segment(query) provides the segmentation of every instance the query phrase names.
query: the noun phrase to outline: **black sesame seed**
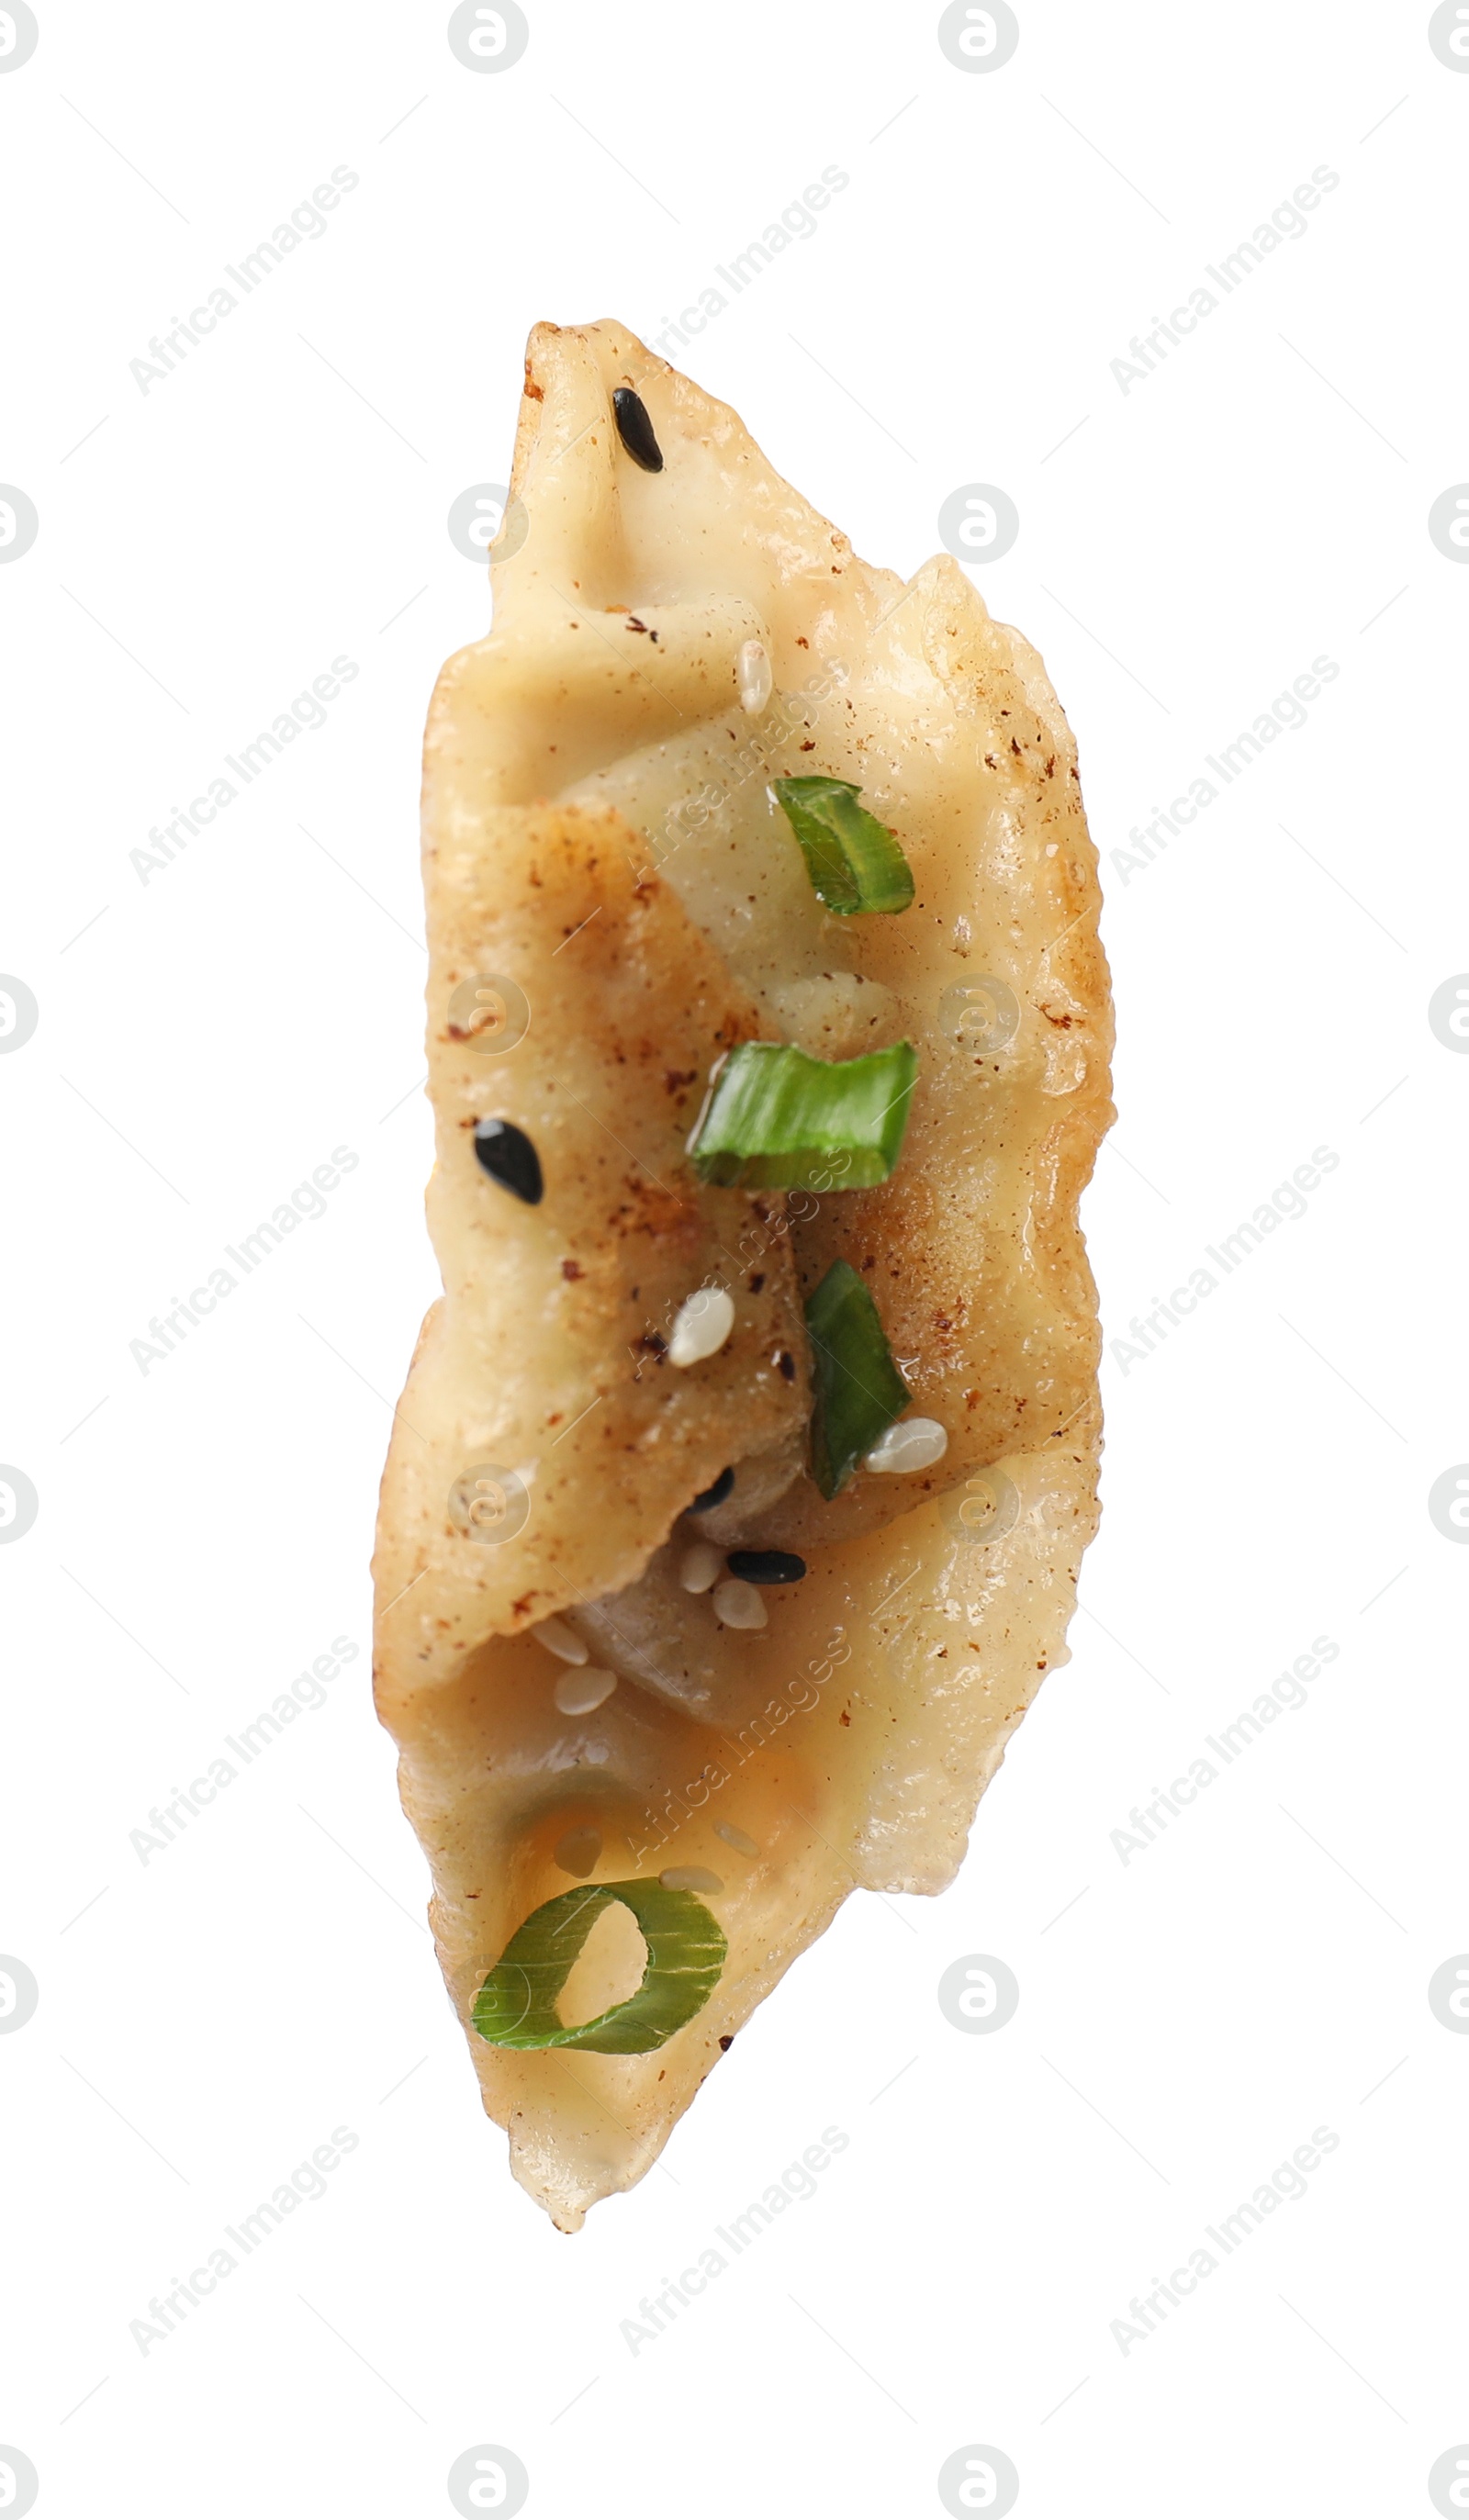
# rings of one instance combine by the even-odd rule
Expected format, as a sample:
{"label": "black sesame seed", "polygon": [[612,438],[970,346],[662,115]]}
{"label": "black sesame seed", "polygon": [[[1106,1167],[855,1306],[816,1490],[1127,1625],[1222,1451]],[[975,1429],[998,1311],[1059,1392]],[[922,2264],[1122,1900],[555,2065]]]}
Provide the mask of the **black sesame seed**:
{"label": "black sesame seed", "polygon": [[477,1158],[489,1177],[528,1204],[539,1204],[543,1194],[542,1173],[536,1150],[529,1137],[513,1123],[495,1118],[482,1118],[476,1123],[474,1143]]}
{"label": "black sesame seed", "polygon": [[723,1470],[710,1487],[695,1497],[687,1510],[691,1512],[700,1512],[711,1509],[724,1502],[730,1494],[734,1485],[735,1473],[732,1465]]}
{"label": "black sesame seed", "polygon": [[726,1560],[730,1575],[757,1586],[775,1586],[798,1582],[806,1575],[806,1562],[796,1553],[774,1550],[738,1550],[729,1553]]}
{"label": "black sesame seed", "polygon": [[664,459],[646,407],[637,393],[629,387],[620,387],[614,390],[613,400],[617,426],[624,448],[641,469],[654,473],[661,472],[664,468]]}
{"label": "black sesame seed", "polygon": [[789,1351],[782,1351],[777,1354],[775,1361],[779,1372],[788,1382],[794,1381],[796,1372],[795,1359]]}

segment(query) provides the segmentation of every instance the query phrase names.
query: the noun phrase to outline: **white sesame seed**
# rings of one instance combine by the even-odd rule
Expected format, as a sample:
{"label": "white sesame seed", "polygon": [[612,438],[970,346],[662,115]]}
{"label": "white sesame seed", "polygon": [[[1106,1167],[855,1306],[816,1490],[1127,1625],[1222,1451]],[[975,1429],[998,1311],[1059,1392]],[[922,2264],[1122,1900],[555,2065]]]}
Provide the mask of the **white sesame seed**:
{"label": "white sesame seed", "polygon": [[558,1617],[550,1616],[526,1632],[560,1659],[570,1664],[582,1665],[588,1661],[588,1648],[585,1642]]}
{"label": "white sesame seed", "polygon": [[717,1581],[724,1562],[722,1553],[710,1543],[697,1541],[687,1549],[679,1564],[678,1579],[683,1590],[696,1595],[708,1592]]}
{"label": "white sesame seed", "polygon": [[756,1630],[764,1628],[767,1622],[766,1606],[758,1589],[741,1579],[727,1578],[715,1587],[712,1596],[712,1606],[721,1624],[732,1629]]}
{"label": "white sesame seed", "polygon": [[715,1825],[715,1833],[736,1851],[749,1858],[756,1858],[760,1851],[756,1841],[736,1825],[727,1822],[717,1822]]}
{"label": "white sesame seed", "polygon": [[595,1710],[612,1694],[617,1686],[617,1676],[609,1670],[590,1667],[581,1671],[567,1671],[558,1679],[553,1694],[558,1711],[569,1716],[580,1716]]}
{"label": "white sesame seed", "polygon": [[699,1288],[684,1301],[673,1323],[667,1347],[668,1361],[674,1368],[688,1368],[715,1354],[726,1342],[734,1326],[735,1310],[732,1296],[723,1288]]}
{"label": "white sesame seed", "polygon": [[694,1866],[676,1866],[666,1868],[659,1876],[661,1885],[666,1889],[712,1894],[723,1891],[724,1883],[720,1877],[705,1868]]}
{"label": "white sesame seed", "polygon": [[895,1422],[864,1460],[863,1466],[873,1472],[913,1472],[932,1466],[944,1457],[948,1443],[947,1430],[936,1419],[919,1418]]}
{"label": "white sesame seed", "polygon": [[769,702],[773,687],[772,669],[766,652],[758,641],[752,640],[743,644],[738,654],[736,671],[742,706],[747,713],[757,715],[762,712]]}
{"label": "white sesame seed", "polygon": [[574,1826],[563,1834],[554,1851],[554,1861],[560,1869],[577,1878],[587,1878],[600,1859],[603,1846],[602,1832],[595,1824],[585,1823]]}

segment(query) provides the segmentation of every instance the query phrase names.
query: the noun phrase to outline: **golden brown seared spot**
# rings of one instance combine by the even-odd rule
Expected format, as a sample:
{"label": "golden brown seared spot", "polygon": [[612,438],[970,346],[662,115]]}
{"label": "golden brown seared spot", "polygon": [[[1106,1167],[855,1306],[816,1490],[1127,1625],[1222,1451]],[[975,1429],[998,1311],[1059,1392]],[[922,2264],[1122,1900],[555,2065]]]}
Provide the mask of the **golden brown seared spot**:
{"label": "golden brown seared spot", "polygon": [[[794,1548],[876,1529],[1021,1443],[1040,1445],[1072,1425],[1093,1390],[1098,1353],[1095,1297],[1077,1222],[1077,1203],[1110,1118],[1111,1000],[1097,931],[1096,856],[1082,817],[1073,740],[1033,648],[997,622],[950,558],[927,562],[909,588],[868,566],[744,444],[734,473],[729,452],[744,434],[727,411],[608,326],[592,336],[550,335],[534,355],[578,412],[631,363],[669,458],[665,475],[604,481],[582,447],[600,584],[622,570],[615,601],[657,595],[690,641],[712,591],[751,605],[773,664],[777,700],[755,720],[728,700],[649,741],[634,707],[606,762],[571,776],[564,796],[617,807],[761,1012],[761,1031],[833,1058],[910,1037],[921,1061],[902,1162],[892,1181],[870,1192],[793,1196],[788,1213],[803,1295],[835,1259],[880,1253],[871,1287],[919,1412],[945,1424],[950,1449],[933,1473],[857,1477],[830,1503],[803,1480],[748,1528],[750,1539]],[[822,911],[769,782],[815,769],[858,783],[867,805],[897,833],[914,872],[917,897],[901,917],[831,918]],[[552,599],[530,540],[501,575],[503,640],[532,629]],[[993,982],[1007,993],[1015,1024],[964,1032],[953,993]],[[558,498],[565,468],[538,438],[525,453],[526,481]],[[839,590],[828,575],[834,547],[845,566]]]}
{"label": "golden brown seared spot", "polygon": [[[427,852],[431,956],[429,1054],[438,1150],[428,1212],[447,1289],[413,1365],[386,1487],[379,1572],[385,1598],[404,1585],[394,1635],[425,1679],[447,1679],[487,1635],[507,1633],[633,1580],[680,1511],[738,1455],[801,1428],[808,1409],[801,1320],[780,1194],[704,1189],[686,1157],[687,1115],[664,1085],[669,1067],[703,1078],[720,1053],[755,1028],[755,1012],[666,884],[633,878],[630,836],[613,817],[546,807],[498,816],[494,851],[434,842]],[[455,1526],[449,1496],[461,1474],[486,1463],[510,1472],[528,1496],[528,1515],[513,1545],[481,1546]],[[526,1035],[502,1055],[484,1055],[449,1011],[464,983],[486,974],[510,981],[529,1008]],[[673,1369],[664,1351],[680,1305],[707,1281],[731,1286],[737,1318],[725,1347],[691,1370]],[[540,1160],[545,1195],[530,1207],[487,1177],[475,1155],[475,1123],[485,1116],[509,1121],[531,1140]],[[760,1290],[752,1292],[739,1251],[751,1232],[769,1248]],[[776,1364],[782,1354],[803,1360],[794,1381]]]}

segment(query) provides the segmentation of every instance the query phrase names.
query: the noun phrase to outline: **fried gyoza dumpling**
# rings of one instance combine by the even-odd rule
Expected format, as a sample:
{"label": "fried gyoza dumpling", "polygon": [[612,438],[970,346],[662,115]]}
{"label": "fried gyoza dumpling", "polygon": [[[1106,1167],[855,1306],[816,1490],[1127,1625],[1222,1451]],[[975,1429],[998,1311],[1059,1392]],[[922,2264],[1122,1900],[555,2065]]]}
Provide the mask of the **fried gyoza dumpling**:
{"label": "fried gyoza dumpling", "polygon": [[1074,743],[1038,658],[944,557],[903,582],[870,566],[771,470],[739,422],[615,323],[533,333],[489,636],[449,661],[431,706],[424,784],[431,1089],[438,1139],[428,1215],[445,1284],[415,1352],[384,1477],[376,1561],[378,1707],[400,1746],[403,1800],[434,1870],[433,1929],[491,2115],[509,2130],[514,2173],[564,2228],[643,2175],[723,2047],[852,1888],[937,1892],[953,1876],[980,1795],[1044,1671],[1062,1660],[1079,1555],[1096,1523],[1098,1328],[1076,1209],[1107,1121],[1110,1008]]}

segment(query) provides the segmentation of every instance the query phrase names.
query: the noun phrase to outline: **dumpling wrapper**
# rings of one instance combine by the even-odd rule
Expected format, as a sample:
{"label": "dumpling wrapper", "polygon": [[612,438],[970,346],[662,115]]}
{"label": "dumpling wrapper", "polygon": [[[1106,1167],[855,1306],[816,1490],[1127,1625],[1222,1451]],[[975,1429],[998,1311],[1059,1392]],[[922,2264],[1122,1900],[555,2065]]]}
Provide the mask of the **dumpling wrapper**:
{"label": "dumpling wrapper", "polygon": [[[869,565],[775,473],[732,414],[611,323],[532,333],[510,499],[494,561],[494,627],[445,666],[429,714],[424,793],[430,1078],[438,1148],[427,1211],[445,1284],[414,1355],[385,1471],[375,1562],[377,1704],[399,1746],[402,1798],[434,1871],[433,1931],[490,2115],[508,2129],[514,2174],[565,2230],[645,2173],[721,2050],[851,1889],[938,1892],[958,1868],[977,1802],[1044,1672],[1062,1661],[1080,1554],[1096,1524],[1098,1328],[1076,1209],[1109,1118],[1110,998],[1073,740],[1038,657],[943,557],[903,581]],[[605,1881],[696,1866],[723,1882],[707,1900],[730,1945],[721,1981],[695,2020],[648,2055],[508,2051],[474,2032],[472,2001],[519,1924],[574,1877],[555,1861],[572,1831],[576,1876]],[[880,1189],[788,1193],[704,1188],[685,1149],[714,1061],[740,1039],[786,1039],[834,1059],[908,1037],[921,1064],[900,1166]],[[943,1461],[917,1474],[866,1473],[827,1502],[804,1469],[810,1392],[801,1303],[838,1255],[863,1272],[920,1414],[948,1430]],[[912,865],[917,897],[901,916],[828,916],[768,782],[816,772],[853,782]],[[700,1537],[798,1551],[805,1580],[762,1591],[766,1627],[734,1631],[677,1581],[683,1553]],[[643,1953],[623,1910],[596,1926],[560,2005],[564,2021],[584,2020],[633,1991]],[[545,1197],[528,1207],[486,1176],[473,1150],[479,1118],[515,1122],[540,1154]],[[683,1299],[706,1283],[729,1289],[736,1327],[716,1356],[680,1371],[662,1352]],[[554,1613],[619,1684],[589,1715],[557,1712],[561,1662],[528,1631]],[[618,385],[641,395],[666,461],[655,474],[630,460],[612,415]],[[763,709],[742,703],[739,655],[757,642],[775,686]],[[734,1463],[729,1502],[691,1520],[686,1507]]]}

